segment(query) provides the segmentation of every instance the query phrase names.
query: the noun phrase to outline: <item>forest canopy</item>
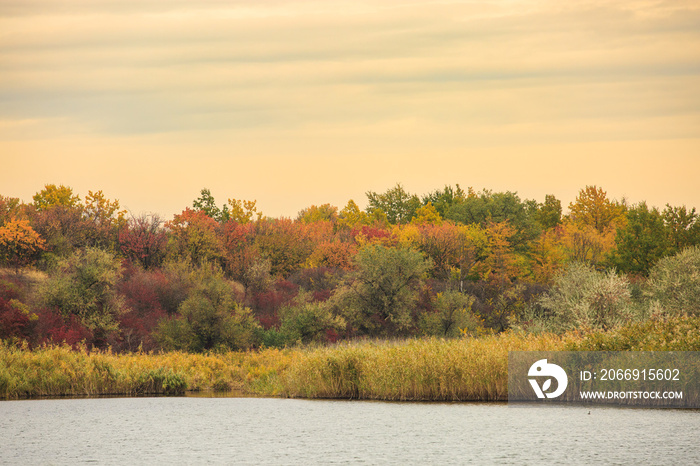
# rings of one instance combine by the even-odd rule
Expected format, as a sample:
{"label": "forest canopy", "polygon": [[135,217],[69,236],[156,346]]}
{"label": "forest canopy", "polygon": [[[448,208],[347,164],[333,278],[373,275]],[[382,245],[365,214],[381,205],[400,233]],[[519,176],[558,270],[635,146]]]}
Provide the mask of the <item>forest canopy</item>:
{"label": "forest canopy", "polygon": [[539,200],[521,199],[517,193],[446,186],[425,194],[409,193],[400,183],[384,192],[367,191],[365,209],[352,199],[343,207],[327,204],[302,207],[296,219],[266,217],[254,200],[231,198],[219,203],[206,188],[170,220],[153,214],[132,215],[99,190],[81,197],[68,186],[47,184],[27,203],[12,197],[0,197],[0,338],[32,345],[51,343],[85,344],[122,351],[161,349],[207,351],[328,342],[351,338],[424,336],[461,337],[516,328],[528,331],[613,328],[625,321],[685,313],[697,314],[700,300],[700,222],[694,207],[667,205],[663,208],[612,199],[599,186],[585,186],[565,210],[553,194]]}

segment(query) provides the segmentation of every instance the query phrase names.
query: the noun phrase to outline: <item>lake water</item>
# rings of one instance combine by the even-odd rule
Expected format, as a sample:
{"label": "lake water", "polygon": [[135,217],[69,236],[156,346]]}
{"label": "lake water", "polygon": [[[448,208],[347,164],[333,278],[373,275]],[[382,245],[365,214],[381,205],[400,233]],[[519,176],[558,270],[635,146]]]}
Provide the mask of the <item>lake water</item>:
{"label": "lake water", "polygon": [[700,464],[700,411],[692,410],[558,407],[519,407],[490,403],[393,403],[358,401],[323,401],[264,398],[161,397],[0,401],[0,463],[5,464],[270,464],[531,464],[540,466],[554,464]]}

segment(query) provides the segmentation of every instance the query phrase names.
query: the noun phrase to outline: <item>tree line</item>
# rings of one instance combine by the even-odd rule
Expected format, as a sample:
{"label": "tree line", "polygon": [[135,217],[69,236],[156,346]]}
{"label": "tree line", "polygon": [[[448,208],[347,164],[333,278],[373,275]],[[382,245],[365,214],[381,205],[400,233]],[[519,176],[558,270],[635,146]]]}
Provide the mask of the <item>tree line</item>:
{"label": "tree line", "polygon": [[[352,199],[342,209],[328,204],[303,208],[295,219],[265,217],[254,200],[230,199],[220,206],[207,188],[190,205],[167,222],[157,215],[130,215],[100,190],[81,197],[64,185],[45,185],[29,203],[0,195],[0,260],[5,267],[0,279],[0,338],[35,345],[51,342],[79,343],[125,351],[163,349],[202,351],[325,342],[357,337],[460,336],[502,331],[511,328],[563,331],[575,328],[610,328],[627,319],[648,318],[656,313],[692,311],[695,297],[700,222],[694,208],[667,205],[664,209],[609,198],[601,187],[585,186],[563,214],[561,201],[549,194],[542,202],[523,200],[515,193],[446,186],[422,196],[411,194],[399,184],[382,193],[367,191],[367,206],[363,211]],[[668,288],[672,276],[691,277],[682,290]]]}

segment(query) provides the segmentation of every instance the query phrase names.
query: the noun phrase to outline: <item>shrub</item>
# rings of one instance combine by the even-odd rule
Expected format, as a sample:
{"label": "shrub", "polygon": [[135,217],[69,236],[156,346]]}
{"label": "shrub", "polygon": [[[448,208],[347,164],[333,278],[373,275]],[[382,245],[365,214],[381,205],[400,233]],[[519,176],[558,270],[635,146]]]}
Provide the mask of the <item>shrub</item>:
{"label": "shrub", "polygon": [[329,305],[323,302],[314,302],[310,292],[300,292],[290,305],[284,306],[280,312],[281,320],[280,331],[284,337],[285,342],[289,343],[302,342],[300,343],[322,342],[327,339],[328,331],[343,331],[347,325],[342,317],[333,315]]}
{"label": "shrub", "polygon": [[412,323],[412,312],[418,300],[418,295],[427,271],[432,267],[432,261],[426,260],[420,252],[405,248],[391,248],[379,245],[368,245],[361,249],[356,258],[357,271],[351,274],[347,286],[338,288],[332,299],[335,306],[342,310],[350,324],[362,333],[373,335],[384,335],[407,330]]}
{"label": "shrub", "polygon": [[249,309],[243,307],[236,303],[216,303],[205,296],[195,295],[187,299],[180,307],[179,315],[161,320],[155,333],[155,338],[164,350],[181,350],[193,352],[202,352],[212,350],[231,350],[248,349],[257,344],[260,327]]}
{"label": "shrub", "polygon": [[260,328],[250,309],[242,307],[236,300],[236,288],[234,283],[225,279],[220,268],[204,264],[201,268],[191,270],[191,291],[186,299],[181,303],[175,316],[160,321],[155,334],[156,339],[164,349],[184,350],[196,352],[224,349],[246,349],[257,344]]}
{"label": "shrub", "polygon": [[474,297],[454,291],[446,291],[436,295],[433,305],[433,310],[424,312],[419,315],[418,322],[418,327],[423,335],[451,337],[455,337],[466,334],[476,334],[481,327],[481,321],[472,312],[471,308],[474,301]]}
{"label": "shrub", "polygon": [[123,300],[116,291],[116,286],[121,276],[121,266],[119,261],[110,253],[94,248],[88,248],[74,252],[69,258],[59,262],[57,267],[42,285],[39,293],[41,300],[46,307],[58,309],[66,317],[73,315],[79,318],[80,322],[95,334],[98,344],[104,344],[108,334],[117,330],[117,316],[125,310]]}
{"label": "shrub", "polygon": [[555,282],[551,290],[540,298],[539,303],[547,312],[546,318],[554,331],[563,331],[577,328],[606,329],[618,326],[627,321],[635,315],[632,304],[629,282],[625,276],[618,276],[614,270],[606,272],[598,272],[588,265],[581,263],[572,263],[555,277]]}
{"label": "shrub", "polygon": [[678,315],[684,313],[695,315],[700,315],[700,247],[695,246],[686,249],[675,255],[661,259],[653,268],[647,281],[645,293],[662,312],[671,315]]}

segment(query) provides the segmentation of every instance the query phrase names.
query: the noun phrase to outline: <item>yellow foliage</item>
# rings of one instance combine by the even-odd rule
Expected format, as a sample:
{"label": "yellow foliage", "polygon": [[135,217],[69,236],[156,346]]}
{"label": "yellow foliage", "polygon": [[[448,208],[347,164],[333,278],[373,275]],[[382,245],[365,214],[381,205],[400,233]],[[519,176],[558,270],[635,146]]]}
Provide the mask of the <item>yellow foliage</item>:
{"label": "yellow foliage", "polygon": [[232,199],[228,199],[228,203],[230,207],[229,219],[238,223],[245,224],[254,221],[258,221],[263,217],[262,212],[257,211],[256,200],[251,201]]}

